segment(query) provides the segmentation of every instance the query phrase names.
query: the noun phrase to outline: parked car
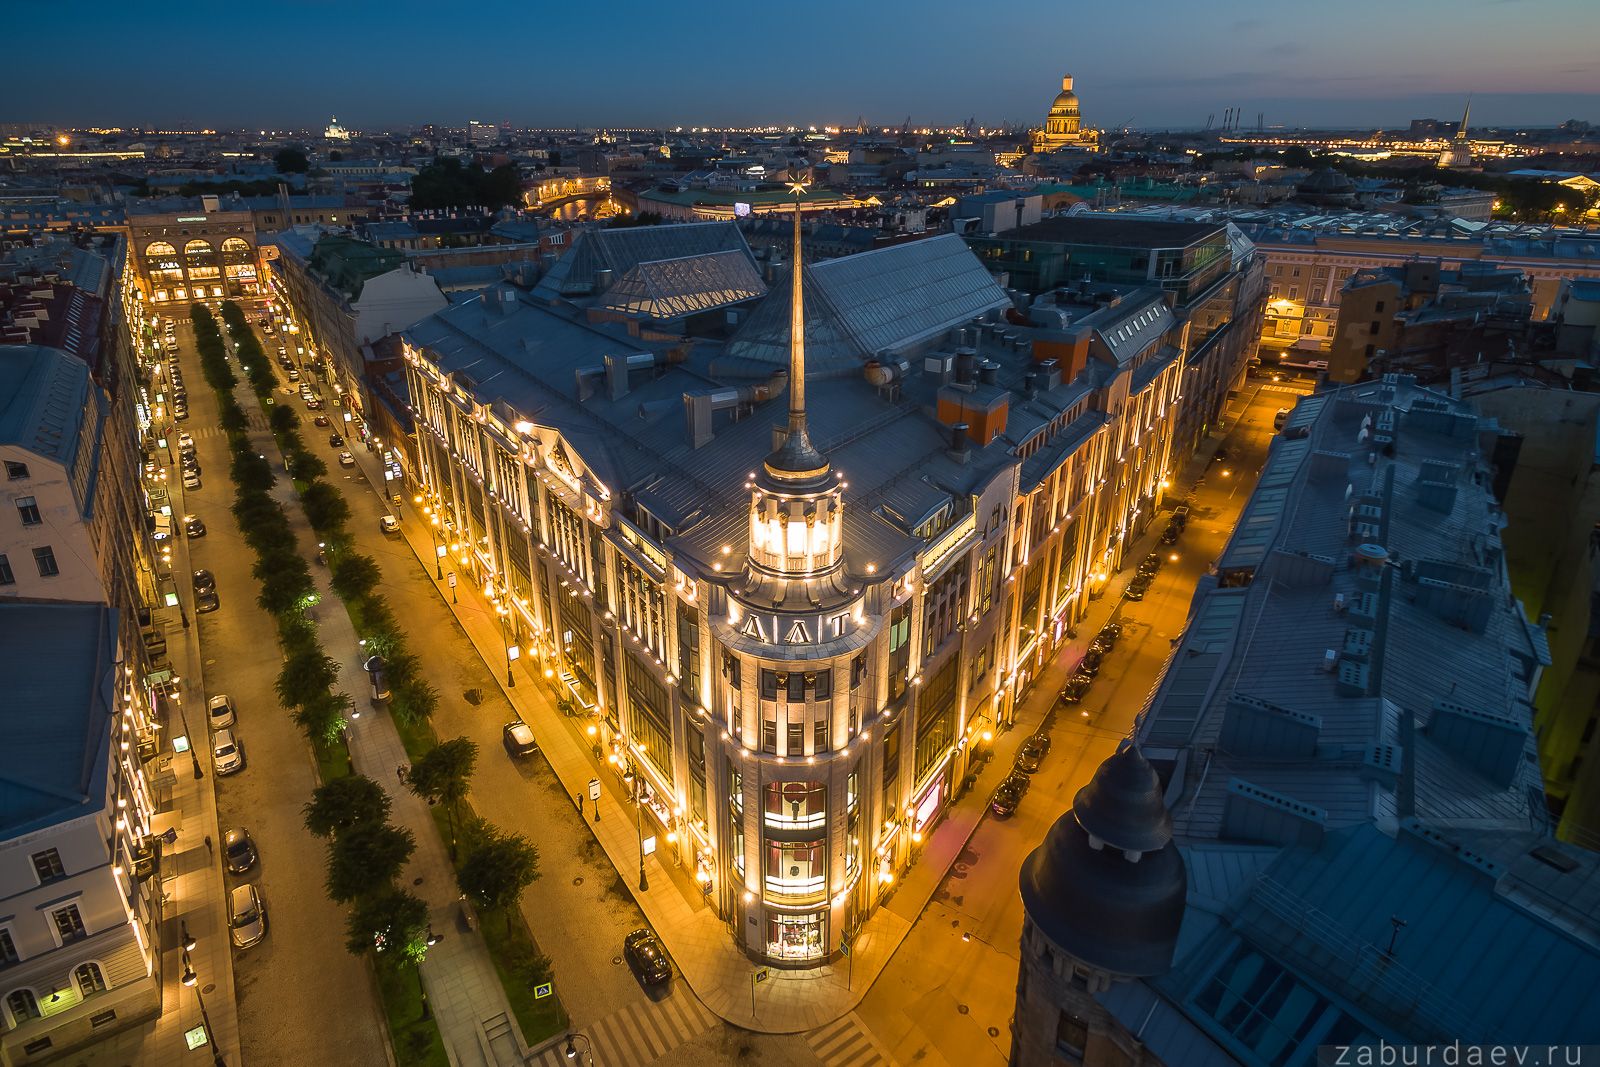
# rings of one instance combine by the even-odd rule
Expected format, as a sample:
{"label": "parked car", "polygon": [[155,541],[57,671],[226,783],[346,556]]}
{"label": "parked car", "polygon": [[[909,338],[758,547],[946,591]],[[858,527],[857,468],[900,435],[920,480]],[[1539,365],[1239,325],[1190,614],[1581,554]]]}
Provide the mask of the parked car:
{"label": "parked car", "polygon": [[291,382],[298,382],[301,378],[299,371],[291,366],[287,373],[288,380]]}
{"label": "parked car", "polygon": [[195,595],[196,613],[207,613],[217,611],[220,606],[220,600],[216,591]]}
{"label": "parked car", "polygon": [[247,829],[240,827],[227,830],[224,839],[224,854],[225,866],[229,873],[241,875],[247,872],[255,866],[259,858],[256,846]]}
{"label": "parked car", "polygon": [[181,449],[192,449],[195,445],[194,437],[186,431],[179,433],[179,444]]}
{"label": "parked car", "polygon": [[223,776],[234,774],[244,769],[245,763],[242,749],[231,729],[225,728],[216,732],[213,738],[212,749],[215,769],[217,774]]}
{"label": "parked car", "polygon": [[1126,599],[1137,602],[1144,599],[1150,584],[1146,579],[1136,578],[1125,590],[1124,595]]}
{"label": "parked car", "polygon": [[214,575],[208,569],[196,569],[192,575],[194,590],[197,594],[216,590],[216,583]]}
{"label": "parked car", "polygon": [[380,518],[380,531],[388,536],[400,533],[400,522],[397,516],[390,514],[386,514]]}
{"label": "parked car", "polygon": [[1097,676],[1105,655],[1104,650],[1098,650],[1091,644],[1080,661],[1077,669]]}
{"label": "parked car", "polygon": [[193,515],[185,516],[185,532],[188,537],[193,538],[201,538],[206,536],[206,528],[204,522],[199,518]]}
{"label": "parked car", "polygon": [[1290,414],[1290,409],[1286,408],[1279,408],[1274,417],[1274,430],[1282,430]]}
{"label": "parked car", "polygon": [[351,452],[347,450],[339,452],[338,460],[340,467],[349,468],[356,466],[356,462]]}
{"label": "parked car", "polygon": [[234,725],[236,717],[236,709],[228,695],[219,693],[208,700],[208,720],[213,730],[228,728]]}
{"label": "parked car", "polygon": [[538,749],[530,727],[521,719],[507,724],[503,727],[503,743],[508,754],[515,758],[522,758],[535,754]]}
{"label": "parked car", "polygon": [[1158,553],[1149,553],[1140,563],[1138,567],[1138,574],[1142,576],[1152,576],[1159,571],[1164,561],[1162,556]]}
{"label": "parked car", "polygon": [[344,440],[340,434],[336,432],[331,432],[328,438],[328,442],[330,446],[338,448],[343,446]]}
{"label": "parked car", "polygon": [[319,414],[314,417],[314,425],[320,428],[324,428],[330,426],[330,419],[325,415]]}
{"label": "parked car", "polygon": [[1094,676],[1083,672],[1075,671],[1066,682],[1059,694],[1061,701],[1068,704],[1075,704],[1080,702],[1093,683]]}
{"label": "parked car", "polygon": [[1182,532],[1182,527],[1174,521],[1169,523],[1163,532],[1160,538],[1160,542],[1165,545],[1170,545],[1175,544]]}
{"label": "parked car", "polygon": [[305,404],[308,409],[313,411],[321,409],[322,405],[321,401],[314,396],[305,399]]}
{"label": "parked car", "polygon": [[266,935],[266,910],[258,889],[252,882],[234,887],[229,896],[229,921],[233,946],[243,949],[251,947],[260,942]]}
{"label": "parked car", "polygon": [[1181,531],[1185,527],[1190,514],[1190,507],[1186,503],[1175,506],[1171,522],[1176,523]]}
{"label": "parked car", "polygon": [[667,982],[672,977],[672,967],[654,933],[648,929],[640,929],[627,934],[623,943],[623,954],[630,968],[643,985],[657,985]]}
{"label": "parked car", "polygon": [[991,800],[991,810],[996,816],[1004,818],[1013,815],[1028,787],[1028,775],[1014,770],[997,788]]}
{"label": "parked car", "polygon": [[1040,743],[1036,737],[1031,737],[1019,748],[1015,761],[1015,769],[1031,774],[1037,771],[1047,750],[1047,746]]}
{"label": "parked car", "polygon": [[183,485],[186,490],[197,491],[202,488],[202,482],[199,472],[195,471],[185,471],[183,477]]}

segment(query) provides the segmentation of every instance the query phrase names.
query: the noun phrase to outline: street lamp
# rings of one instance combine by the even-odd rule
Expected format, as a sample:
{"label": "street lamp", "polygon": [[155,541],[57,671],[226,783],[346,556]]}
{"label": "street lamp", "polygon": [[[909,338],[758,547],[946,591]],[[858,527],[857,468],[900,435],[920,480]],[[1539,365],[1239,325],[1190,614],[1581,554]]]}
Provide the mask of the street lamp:
{"label": "street lamp", "polygon": [[632,797],[636,808],[636,826],[639,854],[639,889],[642,893],[648,890],[648,883],[644,859],[642,827],[642,811],[644,803],[640,768],[634,763],[631,755],[625,755],[625,771],[630,776]]}
{"label": "street lamp", "polygon": [[201,1013],[203,1025],[213,1053],[213,1067],[226,1067],[226,1062],[219,1049],[217,1036],[211,1024],[198,983],[198,979],[190,958],[188,944],[193,942],[193,938],[186,938],[186,946],[182,956],[183,967],[180,982],[194,990]]}
{"label": "street lamp", "polygon": [[564,1049],[564,1057],[570,1061],[576,1061],[579,1055],[580,1050],[576,1043],[580,1041],[584,1044],[582,1050],[586,1053],[591,1064],[593,1063],[592,1044],[587,1036],[580,1033],[568,1033]]}
{"label": "street lamp", "polygon": [[173,701],[177,705],[184,734],[189,742],[189,753],[191,757],[193,778],[198,781],[203,778],[203,773],[195,746],[195,739],[187,726],[186,715],[182,705],[181,692],[176,689],[178,679],[174,678],[171,683],[173,688],[169,694]]}
{"label": "street lamp", "polygon": [[497,600],[494,602],[496,612],[499,617],[502,633],[502,642],[505,649],[506,663],[506,681],[507,687],[515,687],[515,679],[511,669],[513,660],[511,639],[509,631],[510,615],[510,609]]}

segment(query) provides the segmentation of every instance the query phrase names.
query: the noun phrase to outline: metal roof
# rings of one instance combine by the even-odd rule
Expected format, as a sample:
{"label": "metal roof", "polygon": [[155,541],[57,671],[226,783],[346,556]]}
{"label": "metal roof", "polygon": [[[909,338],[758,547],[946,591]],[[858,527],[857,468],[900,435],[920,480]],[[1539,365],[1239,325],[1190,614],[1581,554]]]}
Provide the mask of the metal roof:
{"label": "metal roof", "polygon": [[56,349],[34,345],[0,345],[0,443],[12,444],[71,469],[75,463],[90,384],[88,366]]}
{"label": "metal roof", "polygon": [[767,289],[748,254],[732,250],[701,255],[642,262],[635,265],[603,295],[599,305],[609,310],[659,321],[667,321],[759,298],[767,293]]}
{"label": "metal roof", "polygon": [[555,263],[535,287],[536,294],[548,299],[592,293],[598,270],[610,270],[614,282],[639,263],[682,258],[726,251],[738,252],[755,264],[748,247],[737,226],[729,221],[582,230],[571,249]]}

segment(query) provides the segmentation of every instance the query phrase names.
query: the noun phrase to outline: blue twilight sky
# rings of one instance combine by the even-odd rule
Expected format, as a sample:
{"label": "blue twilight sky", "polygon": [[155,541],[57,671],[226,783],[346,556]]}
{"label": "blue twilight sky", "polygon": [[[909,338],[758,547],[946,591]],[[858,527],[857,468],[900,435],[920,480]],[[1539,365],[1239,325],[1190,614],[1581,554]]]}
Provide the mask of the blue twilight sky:
{"label": "blue twilight sky", "polygon": [[898,123],[1039,122],[1066,71],[1075,75],[1087,124],[1194,127],[1236,105],[1251,126],[1260,111],[1271,124],[1393,126],[1413,117],[1457,118],[1467,92],[1474,93],[1473,123],[1554,124],[1573,117],[1600,122],[1600,0],[1279,0],[1161,0],[1088,4],[1064,0],[889,2],[805,0],[799,4],[613,0],[554,4],[333,0],[106,2],[99,0],[2,0],[0,35],[26,47],[8,49],[0,121],[95,125],[320,126],[333,113],[351,128],[427,122],[460,126],[469,118],[538,126],[779,123]]}

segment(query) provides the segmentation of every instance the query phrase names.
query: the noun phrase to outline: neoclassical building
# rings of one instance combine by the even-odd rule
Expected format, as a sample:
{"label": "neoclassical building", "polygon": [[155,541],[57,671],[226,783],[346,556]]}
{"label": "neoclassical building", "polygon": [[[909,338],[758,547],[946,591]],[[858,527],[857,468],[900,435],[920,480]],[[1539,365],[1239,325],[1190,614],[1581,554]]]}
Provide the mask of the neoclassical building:
{"label": "neoclassical building", "polygon": [[[1163,496],[1182,369],[1180,328],[1157,290],[1056,295],[1019,309],[959,239],[950,235],[782,271],[784,283],[767,293],[736,227],[710,223],[587,232],[531,294],[502,286],[405,330],[406,378],[416,430],[413,491],[435,523],[439,564],[487,595],[504,621],[509,658],[549,684],[606,765],[624,777],[669,845],[751,957],[799,967],[833,957],[888,892],[1078,615],[1121,560],[1126,541],[1151,522]],[[668,279],[682,299],[649,303],[612,298]]]}
{"label": "neoclassical building", "polygon": [[1096,133],[1093,129],[1083,129],[1081,122],[1080,101],[1073,88],[1074,82],[1073,76],[1069,74],[1062,77],[1062,88],[1055,98],[1048,113],[1042,130],[1036,130],[1033,135],[1033,147],[1035,152],[1051,152],[1063,148],[1094,148],[1098,140]]}

